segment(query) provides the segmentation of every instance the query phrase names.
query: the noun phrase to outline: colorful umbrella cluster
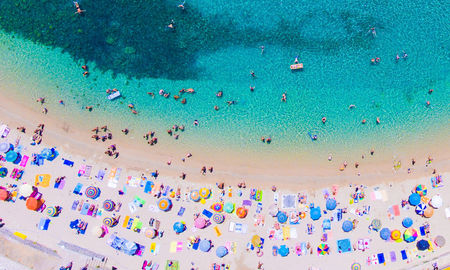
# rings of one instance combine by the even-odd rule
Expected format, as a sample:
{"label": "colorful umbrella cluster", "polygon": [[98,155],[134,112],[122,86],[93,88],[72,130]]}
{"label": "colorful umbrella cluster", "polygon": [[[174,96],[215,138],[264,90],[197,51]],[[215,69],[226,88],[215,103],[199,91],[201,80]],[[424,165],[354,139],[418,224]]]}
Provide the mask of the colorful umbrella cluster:
{"label": "colorful umbrella cluster", "polygon": [[115,208],[115,203],[111,200],[105,200],[103,204],[103,207],[105,211],[109,211],[110,212],[114,210]]}
{"label": "colorful umbrella cluster", "polygon": [[101,192],[101,191],[98,187],[90,186],[86,188],[85,193],[86,197],[90,199],[96,199],[100,196]]}
{"label": "colorful umbrella cluster", "polygon": [[225,218],[223,214],[215,213],[217,214],[214,214],[212,219],[213,219],[214,222],[218,224],[222,224],[224,222]]}
{"label": "colorful umbrella cluster", "polygon": [[172,205],[172,201],[170,199],[166,198],[163,198],[158,201],[158,208],[163,211],[169,211],[171,209]]}
{"label": "colorful umbrella cluster", "polygon": [[329,246],[327,244],[323,243],[319,245],[317,249],[318,254],[321,255],[325,255],[329,253]]}

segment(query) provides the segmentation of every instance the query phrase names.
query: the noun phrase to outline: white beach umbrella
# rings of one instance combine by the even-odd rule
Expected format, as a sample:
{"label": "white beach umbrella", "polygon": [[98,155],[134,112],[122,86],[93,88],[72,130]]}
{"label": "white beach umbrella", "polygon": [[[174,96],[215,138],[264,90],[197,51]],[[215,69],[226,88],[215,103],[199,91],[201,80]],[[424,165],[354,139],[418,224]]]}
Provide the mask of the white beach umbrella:
{"label": "white beach umbrella", "polygon": [[31,185],[27,184],[22,184],[24,185],[20,186],[19,191],[20,195],[25,197],[29,197],[32,193],[33,191],[33,187]]}
{"label": "white beach umbrella", "polygon": [[430,206],[431,206],[436,209],[441,207],[443,203],[442,197],[440,195],[437,195],[433,196],[430,202]]}

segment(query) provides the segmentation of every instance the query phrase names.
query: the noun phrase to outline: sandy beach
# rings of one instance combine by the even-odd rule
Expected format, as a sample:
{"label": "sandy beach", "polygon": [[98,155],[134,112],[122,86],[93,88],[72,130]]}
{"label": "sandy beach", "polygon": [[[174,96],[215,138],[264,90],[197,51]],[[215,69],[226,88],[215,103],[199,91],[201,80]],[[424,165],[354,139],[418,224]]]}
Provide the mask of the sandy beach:
{"label": "sandy beach", "polygon": [[[396,172],[387,166],[384,170],[361,171],[361,176],[356,176],[347,169],[344,174],[332,177],[328,174],[313,176],[313,173],[303,175],[297,170],[295,176],[289,176],[266,173],[260,168],[245,167],[246,174],[240,175],[241,168],[235,171],[214,160],[209,160],[207,165],[214,166],[214,172],[202,176],[199,171],[204,161],[197,153],[185,163],[175,161],[183,157],[182,153],[160,150],[150,153],[128,146],[123,138],[104,143],[91,142],[88,132],[76,128],[77,124],[62,122],[50,114],[44,116],[38,112],[39,108],[30,108],[11,101],[0,107],[1,120],[11,128],[11,133],[0,141],[15,143],[18,138],[22,154],[30,156],[34,153],[39,153],[46,147],[55,147],[60,155],[53,161],[46,161],[40,166],[27,164],[22,179],[16,181],[8,177],[2,179],[1,186],[11,189],[10,184],[20,186],[24,183],[35,184],[35,175],[50,174],[50,187],[38,187],[47,207],[60,205],[62,212],[56,217],[52,217],[48,230],[38,230],[37,226],[41,218],[47,217],[46,212],[32,211],[25,208],[25,201],[0,202],[1,216],[6,225],[0,230],[3,240],[2,255],[31,269],[57,269],[73,260],[75,270],[87,265],[89,269],[109,269],[113,266],[119,269],[141,269],[144,260],[159,264],[163,270],[168,260],[178,261],[181,269],[209,269],[213,263],[229,265],[229,269],[257,269],[259,261],[263,264],[259,269],[275,269],[280,266],[287,267],[301,263],[301,269],[349,269],[353,263],[361,263],[363,269],[432,269],[432,264],[437,262],[440,267],[449,265],[448,245],[441,248],[433,246],[433,251],[416,251],[416,242],[421,239],[429,239],[431,244],[438,234],[449,240],[448,222],[444,209],[449,208],[447,179],[449,178],[447,153],[433,154],[434,160],[429,164],[425,163],[426,156],[417,157],[417,163],[408,175],[404,166]],[[388,212],[393,205],[400,205],[418,184],[427,185],[429,198],[440,193],[443,200],[442,206],[434,211],[433,217],[427,219],[415,214],[414,207],[407,204],[400,208],[398,216]],[[380,239],[379,233],[368,228],[374,218],[380,219],[383,228],[405,230],[401,224],[404,217],[410,217],[417,230],[426,223],[430,225],[430,233],[411,243]],[[217,202],[233,202],[237,207],[249,201],[251,205],[247,205],[248,215],[242,220],[234,214],[224,214],[225,220],[222,224],[213,223],[205,229],[195,228],[194,215],[206,209],[214,213],[210,206]],[[308,218],[312,203],[324,210],[326,202],[324,193],[336,199],[338,209],[347,209],[340,220],[331,221],[331,230],[322,230],[322,219],[332,219],[336,214],[336,210],[323,212],[321,219],[314,221]],[[100,216],[81,215],[79,211],[71,209],[74,201],[87,201],[100,210],[105,199],[123,203],[120,211],[111,213],[105,212]],[[162,184],[172,190],[166,196],[172,200],[172,210],[168,212],[158,210],[157,187],[149,195],[143,192],[142,174],[157,185]],[[145,246],[142,256],[130,256],[115,250],[107,244],[107,239],[114,234]],[[297,224],[281,224],[268,213],[277,198],[279,211],[288,213],[305,211],[306,217]],[[91,234],[92,229],[102,225],[103,218],[120,215],[118,225],[109,229],[109,233],[102,239]],[[94,201],[73,193],[75,186],[80,183],[84,186],[96,186],[102,191],[100,197]],[[282,209],[281,197],[289,194],[307,196],[306,202],[290,209]],[[193,249],[188,243],[190,238],[196,236],[200,239],[209,239],[215,246],[207,253]],[[160,221],[161,238],[150,239],[143,234],[151,217]],[[205,187],[212,192],[211,198],[197,204],[190,199],[190,192]],[[42,145],[30,146],[32,130],[40,123],[45,123]],[[128,217],[141,219],[144,227],[139,234],[123,227],[124,218]],[[62,241],[89,250],[89,254],[98,254],[103,260],[61,248]],[[85,234],[78,234],[68,226],[74,219],[80,219],[89,223]],[[338,253],[336,240],[349,239],[356,250],[346,253]],[[117,143],[121,154],[117,160],[103,154],[107,145]],[[264,238],[264,247],[257,252],[248,248],[254,234]],[[115,188],[110,187],[109,174],[113,168],[123,168]],[[291,253],[286,257],[273,256],[273,246],[287,245]],[[367,265],[368,256],[385,253],[386,263]],[[11,236],[11,232],[20,232],[33,243],[38,243],[41,248],[27,246],[15,236]],[[348,233],[340,229],[344,220],[358,220],[355,229]],[[357,187],[364,190],[365,198],[356,203],[350,197]],[[230,246],[229,254],[221,259],[215,255],[216,247]],[[443,187],[431,188],[430,177],[442,175]],[[56,177],[67,176],[64,189],[53,189]],[[317,246],[323,242],[329,246],[329,255],[317,255]],[[187,230],[177,235],[173,229],[174,222],[184,222]],[[262,191],[260,201],[250,200],[252,187]],[[295,247],[303,242],[312,246],[297,256]],[[142,207],[130,206],[136,195],[146,201]],[[79,176],[80,166],[93,166],[88,176]],[[358,249],[358,239],[370,239],[364,251]],[[26,135],[17,131],[15,126],[24,126],[28,129]],[[44,255],[42,246],[55,252],[54,256]],[[74,161],[74,167],[63,166],[63,159]],[[239,230],[229,231],[232,223],[245,227]],[[402,260],[400,256],[402,249],[409,253],[408,259]],[[103,181],[94,176],[101,170],[105,170]],[[182,170],[190,176],[182,181],[178,176]],[[2,163],[10,171],[17,166],[7,162]],[[223,193],[215,184],[219,182],[225,182]],[[244,180],[247,188],[237,188],[236,184]],[[396,255],[396,261],[387,258],[392,250]],[[181,207],[186,208],[182,216],[176,215]],[[314,233],[308,234],[308,226],[314,226]],[[150,176],[156,169],[159,173],[157,178]],[[149,251],[152,244],[156,246],[157,252]],[[174,164],[168,166],[165,162],[171,158]],[[337,191],[335,195],[331,194],[333,185]],[[169,197],[178,190],[179,196]],[[277,192],[271,190],[272,185],[276,185]],[[27,256],[18,256],[24,251]],[[325,242],[323,233],[327,234]]]}

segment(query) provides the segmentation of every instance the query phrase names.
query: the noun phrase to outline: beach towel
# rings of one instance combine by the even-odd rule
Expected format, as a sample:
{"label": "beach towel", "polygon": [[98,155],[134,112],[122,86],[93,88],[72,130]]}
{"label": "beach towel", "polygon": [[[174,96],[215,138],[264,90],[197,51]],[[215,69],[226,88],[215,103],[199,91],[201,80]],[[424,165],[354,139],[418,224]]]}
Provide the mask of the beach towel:
{"label": "beach towel", "polygon": [[282,228],[283,236],[283,240],[288,240],[290,237],[290,227],[287,226]]}
{"label": "beach towel", "polygon": [[243,200],[243,201],[242,205],[245,206],[251,207],[252,205],[252,204],[251,200]]}
{"label": "beach towel", "polygon": [[235,227],[235,223],[230,221],[229,226],[228,232],[229,231],[230,232],[234,232]]}
{"label": "beach towel", "polygon": [[181,252],[183,248],[183,242],[179,242],[181,241],[177,242],[176,251],[177,252]]}
{"label": "beach towel", "polygon": [[82,195],[81,191],[83,186],[83,184],[79,183],[77,183],[76,187],[74,189],[73,193],[78,195]]}
{"label": "beach towel", "polygon": [[385,258],[383,253],[378,253],[380,254],[377,254],[378,259],[378,263],[381,264],[385,263]]}
{"label": "beach towel", "polygon": [[180,207],[180,208],[177,215],[181,217],[182,217],[185,211],[185,208],[184,207]]}
{"label": "beach towel", "polygon": [[144,193],[151,193],[154,186],[154,183],[151,181],[146,181],[144,189]]}
{"label": "beach towel", "polygon": [[72,210],[76,210],[77,206],[78,206],[79,202],[78,200],[75,200],[72,205],[72,209],[71,207]]}
{"label": "beach towel", "polygon": [[89,178],[91,174],[92,168],[92,166],[88,165],[85,166],[85,171],[83,175],[81,175],[87,178]]}
{"label": "beach towel", "polygon": [[390,254],[390,258],[391,262],[396,262],[396,256],[395,251],[391,251]]}
{"label": "beach towel", "polygon": [[100,181],[103,181],[104,175],[105,177],[106,171],[102,169],[100,170],[99,170],[97,174],[96,179]]}
{"label": "beach towel", "polygon": [[84,203],[80,212],[81,215],[87,215],[88,209],[89,211],[90,204],[88,203]]}
{"label": "beach towel", "polygon": [[48,230],[49,225],[50,223],[50,219],[46,218],[41,218],[40,222],[38,226],[38,229],[41,230]]}
{"label": "beach towel", "polygon": [[95,209],[95,205],[93,204],[91,204],[87,213],[87,215],[92,216]]}
{"label": "beach towel", "polygon": [[28,236],[24,234],[19,232],[15,232],[12,234],[22,239],[23,240],[25,240],[27,237]]}
{"label": "beach towel", "polygon": [[257,205],[256,212],[257,214],[261,213],[262,209],[262,203],[259,202]]}
{"label": "beach towel", "polygon": [[127,215],[124,219],[122,227],[125,228],[127,227],[130,219],[129,215],[128,217]]}
{"label": "beach towel", "polygon": [[215,226],[214,229],[216,233],[216,234],[218,237],[222,235],[221,231],[219,230],[218,226]]}
{"label": "beach towel", "polygon": [[167,185],[167,187],[166,185],[162,194],[163,196],[167,196],[167,195],[170,191],[171,190],[170,186]]}
{"label": "beach towel", "polygon": [[406,251],[407,250],[401,250],[402,261],[403,260],[407,260],[408,258]]}
{"label": "beach towel", "polygon": [[24,155],[19,165],[19,166],[24,167],[26,167],[27,163],[29,159],[29,156],[25,155]]}
{"label": "beach towel", "polygon": [[206,216],[207,218],[211,218],[213,214],[209,211],[205,209],[202,211],[202,214]]}
{"label": "beach towel", "polygon": [[63,190],[65,186],[66,181],[64,180],[66,179],[61,179],[61,180],[58,186],[58,189]]}
{"label": "beach towel", "polygon": [[78,171],[78,175],[79,177],[83,176],[86,171],[86,165],[81,165]]}
{"label": "beach towel", "polygon": [[75,162],[65,159],[63,159],[63,165],[70,166],[68,167],[73,167],[74,163]]}

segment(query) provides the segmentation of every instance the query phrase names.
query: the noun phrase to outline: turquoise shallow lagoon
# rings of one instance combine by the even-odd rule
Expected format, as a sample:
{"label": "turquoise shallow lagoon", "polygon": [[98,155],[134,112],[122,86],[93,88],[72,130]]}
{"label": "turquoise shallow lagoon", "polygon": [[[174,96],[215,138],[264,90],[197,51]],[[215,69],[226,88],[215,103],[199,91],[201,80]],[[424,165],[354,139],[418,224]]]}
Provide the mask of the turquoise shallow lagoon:
{"label": "turquoise shallow lagoon", "polygon": [[[244,153],[292,154],[325,156],[330,152],[362,152],[374,147],[390,151],[394,155],[407,145],[426,145],[449,136],[450,102],[449,63],[450,31],[450,10],[448,1],[398,1],[390,3],[375,1],[364,3],[357,1],[187,1],[185,12],[177,7],[178,2],[168,1],[159,4],[149,1],[80,1],[80,6],[87,11],[81,16],[77,15],[71,2],[14,0],[0,2],[0,26],[3,30],[0,37],[0,55],[3,63],[0,75],[1,91],[17,90],[32,102],[38,97],[47,96],[50,103],[63,98],[67,106],[54,109],[61,111],[61,117],[74,118],[93,124],[108,121],[118,127],[163,132],[174,124],[184,124],[188,127],[180,139],[184,144],[203,145],[207,149],[228,149]],[[182,88],[195,88],[196,94],[183,94],[187,101],[185,105],[171,98]],[[118,88],[125,98],[109,102],[104,91],[109,88]],[[292,72],[289,68],[297,55],[304,66],[304,71]],[[88,78],[83,78],[81,66],[87,62],[91,73]],[[260,136],[271,136],[273,140],[270,146],[260,143]],[[140,114],[132,115],[126,107],[132,102]],[[159,89],[172,93],[167,100],[157,94]],[[407,59],[394,60],[397,54],[402,55],[403,50],[409,55]],[[307,133],[318,134],[318,140],[313,143]],[[81,108],[92,104],[95,110],[90,113]],[[177,30],[165,27],[173,19]],[[380,57],[380,64],[372,65],[371,58]],[[279,101],[283,92],[287,94],[287,103]],[[223,98],[216,98],[217,91],[223,91]],[[225,102],[230,100],[238,102],[230,107]],[[199,120],[200,126],[192,127],[193,120]],[[150,98],[147,91],[155,92],[156,97]],[[375,26],[376,38],[369,32]],[[320,120],[324,116],[328,119],[325,125]],[[378,125],[374,122],[378,116],[382,122]],[[350,104],[356,105],[356,109],[348,110]],[[254,93],[249,90],[249,85],[255,86]],[[253,69],[256,79],[249,75]],[[261,54],[262,44],[266,50]]]}

